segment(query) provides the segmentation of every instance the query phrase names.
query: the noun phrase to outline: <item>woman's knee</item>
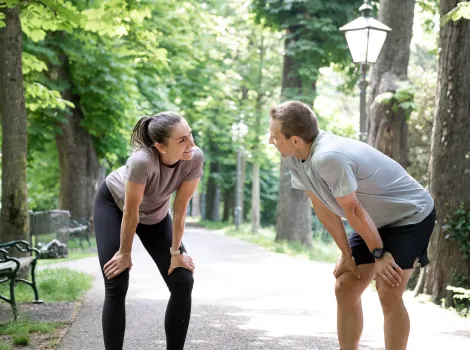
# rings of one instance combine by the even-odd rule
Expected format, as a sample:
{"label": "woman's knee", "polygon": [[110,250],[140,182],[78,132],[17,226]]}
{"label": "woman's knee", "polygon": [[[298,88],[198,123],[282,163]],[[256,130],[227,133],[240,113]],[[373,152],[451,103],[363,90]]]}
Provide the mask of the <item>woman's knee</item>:
{"label": "woman's knee", "polygon": [[124,297],[126,296],[129,284],[129,272],[126,268],[122,273],[115,277],[111,279],[104,278],[106,295],[113,297]]}
{"label": "woman's knee", "polygon": [[192,293],[193,286],[194,284],[194,280],[192,272],[184,268],[176,268],[168,278],[168,286],[172,295],[179,294],[183,294],[187,295]]}

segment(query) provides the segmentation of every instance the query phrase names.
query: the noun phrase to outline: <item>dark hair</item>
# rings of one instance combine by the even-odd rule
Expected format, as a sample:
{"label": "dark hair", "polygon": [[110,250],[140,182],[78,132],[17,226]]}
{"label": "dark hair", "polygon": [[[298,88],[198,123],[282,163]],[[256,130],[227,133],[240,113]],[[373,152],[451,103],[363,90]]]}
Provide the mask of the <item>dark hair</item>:
{"label": "dark hair", "polygon": [[166,111],[157,114],[153,116],[145,116],[140,119],[134,127],[130,142],[133,148],[135,149],[151,147],[156,143],[166,144],[171,134],[171,131],[174,125],[180,122],[182,118],[178,113]]}
{"label": "dark hair", "polygon": [[315,114],[311,108],[305,104],[299,101],[287,101],[271,108],[270,115],[273,119],[279,120],[281,123],[281,132],[286,139],[288,139],[293,136],[299,136],[304,142],[308,143],[312,142],[319,132],[318,127],[317,119]]}

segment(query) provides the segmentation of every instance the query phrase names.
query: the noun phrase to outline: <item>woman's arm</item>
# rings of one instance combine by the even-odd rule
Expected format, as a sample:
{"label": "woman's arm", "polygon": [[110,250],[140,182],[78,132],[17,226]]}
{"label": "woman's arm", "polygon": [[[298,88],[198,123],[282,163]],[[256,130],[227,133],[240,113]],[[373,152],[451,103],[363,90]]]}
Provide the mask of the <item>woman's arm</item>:
{"label": "woman's arm", "polygon": [[173,206],[173,221],[172,244],[172,250],[175,251],[179,249],[180,247],[184,231],[186,214],[188,205],[190,200],[195,192],[199,184],[200,178],[199,178],[188,181],[183,181],[183,182],[177,192]]}
{"label": "woman's arm", "polygon": [[143,198],[145,188],[145,184],[138,184],[130,181],[126,181],[125,188],[125,202],[123,210],[123,218],[121,226],[120,245],[119,253],[124,254],[131,254],[133,239],[139,220],[139,208]]}
{"label": "woman's arm", "polygon": [[120,240],[120,248],[113,257],[113,258],[106,263],[103,268],[106,278],[111,279],[118,275],[127,268],[132,268],[131,254],[133,239],[139,220],[139,208],[142,201],[145,188],[145,184],[139,184],[130,181],[126,181],[125,188],[125,201],[123,213],[123,218],[121,223]]}

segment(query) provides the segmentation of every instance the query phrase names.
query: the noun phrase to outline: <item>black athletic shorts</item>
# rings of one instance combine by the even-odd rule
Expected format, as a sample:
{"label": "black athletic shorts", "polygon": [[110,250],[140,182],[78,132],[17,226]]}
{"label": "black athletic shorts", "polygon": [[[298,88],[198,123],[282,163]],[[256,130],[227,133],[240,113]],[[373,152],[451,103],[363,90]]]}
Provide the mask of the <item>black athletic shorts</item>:
{"label": "black athletic shorts", "polygon": [[[398,266],[403,269],[412,269],[417,258],[422,267],[426,266],[429,262],[427,254],[427,250],[430,238],[434,228],[436,215],[435,208],[421,223],[402,226],[392,227],[385,227],[378,229],[380,235],[384,244],[384,248],[391,253]],[[374,263],[376,261],[361,236],[354,232],[349,239],[349,244],[351,248],[353,256],[357,265]]]}

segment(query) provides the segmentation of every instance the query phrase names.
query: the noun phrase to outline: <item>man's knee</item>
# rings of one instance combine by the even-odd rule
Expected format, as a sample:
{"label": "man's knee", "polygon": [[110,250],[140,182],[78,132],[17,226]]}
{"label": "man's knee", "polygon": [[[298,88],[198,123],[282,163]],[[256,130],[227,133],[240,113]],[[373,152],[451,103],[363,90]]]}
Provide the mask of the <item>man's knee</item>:
{"label": "man's knee", "polygon": [[379,297],[382,307],[383,311],[386,312],[394,309],[397,305],[397,304],[402,302],[402,292],[400,288],[394,287],[390,287],[384,283],[382,283],[377,287]]}
{"label": "man's knee", "polygon": [[121,274],[111,279],[104,277],[105,285],[105,289],[107,296],[114,297],[124,297],[126,296],[129,284],[129,272],[126,268]]}
{"label": "man's knee", "polygon": [[192,293],[193,286],[194,284],[194,280],[192,272],[184,268],[176,268],[168,278],[168,286],[172,295],[181,294],[187,295]]}
{"label": "man's knee", "polygon": [[352,273],[346,272],[337,278],[335,286],[335,294],[338,302],[349,301],[357,301],[361,296],[365,288],[364,286],[363,286],[365,282],[353,276]]}

